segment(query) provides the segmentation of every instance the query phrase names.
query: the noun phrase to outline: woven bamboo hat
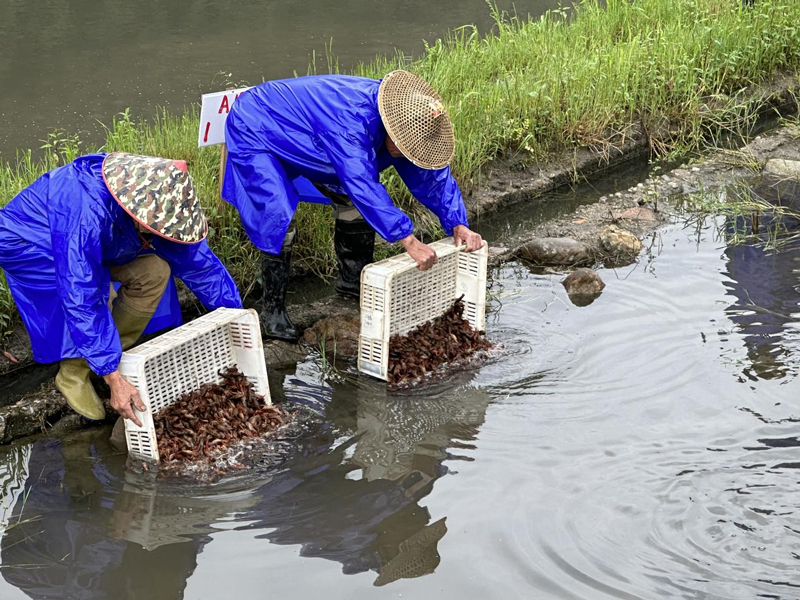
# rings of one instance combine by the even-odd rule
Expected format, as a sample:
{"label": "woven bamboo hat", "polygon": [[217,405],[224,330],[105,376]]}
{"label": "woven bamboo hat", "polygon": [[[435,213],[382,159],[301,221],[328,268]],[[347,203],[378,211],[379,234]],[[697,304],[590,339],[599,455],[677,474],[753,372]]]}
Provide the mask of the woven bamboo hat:
{"label": "woven bamboo hat", "polygon": [[427,169],[438,169],[447,166],[453,158],[455,147],[455,139],[452,124],[443,104],[442,99],[426,81],[410,72],[398,70],[386,75],[380,83],[378,94],[378,108],[383,123],[389,136],[404,156],[417,166]]}
{"label": "woven bamboo hat", "polygon": [[202,241],[207,235],[208,225],[188,173],[185,162],[161,158],[122,153],[110,153],[104,159],[102,169],[105,184],[117,202],[133,219],[156,235],[182,243],[192,244]]}

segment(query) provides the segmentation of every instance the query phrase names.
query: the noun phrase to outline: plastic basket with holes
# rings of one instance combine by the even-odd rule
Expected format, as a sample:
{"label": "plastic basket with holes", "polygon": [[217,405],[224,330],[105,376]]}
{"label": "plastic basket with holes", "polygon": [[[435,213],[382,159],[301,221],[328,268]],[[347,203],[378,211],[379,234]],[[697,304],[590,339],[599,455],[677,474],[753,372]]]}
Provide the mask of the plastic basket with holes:
{"label": "plastic basket with holes", "polygon": [[416,327],[441,315],[453,306],[454,301],[463,295],[465,306],[464,316],[475,330],[483,330],[485,326],[485,315],[488,250],[485,244],[479,251],[469,252],[455,246],[452,237],[429,245],[438,255],[438,263],[428,271],[418,271],[416,263],[407,253],[369,265],[362,271],[360,304],[361,312],[361,328],[359,338],[358,367],[360,371],[383,380],[388,380],[389,338],[396,334],[404,335]]}
{"label": "plastic basket with holes", "polygon": [[158,463],[159,457],[153,415],[173,403],[183,395],[199,389],[203,384],[220,382],[219,372],[235,365],[253,385],[256,392],[264,397],[266,403],[271,405],[265,361],[258,316],[255,310],[220,308],[176,329],[123,353],[119,368],[120,373],[136,387],[146,408],[145,412],[137,414],[142,423],[141,428],[129,420],[124,421],[129,455]]}

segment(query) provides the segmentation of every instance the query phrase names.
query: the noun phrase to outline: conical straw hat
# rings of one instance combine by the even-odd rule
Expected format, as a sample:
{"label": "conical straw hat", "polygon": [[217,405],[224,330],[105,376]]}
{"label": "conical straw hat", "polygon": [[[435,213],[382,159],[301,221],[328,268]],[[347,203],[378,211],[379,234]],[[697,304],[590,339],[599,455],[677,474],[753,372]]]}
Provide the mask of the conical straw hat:
{"label": "conical straw hat", "polygon": [[185,162],[118,152],[109,154],[105,157],[102,168],[105,184],[115,199],[132,218],[152,232],[162,237],[183,243],[191,244],[200,242],[206,237],[208,229],[207,223],[186,168]]}
{"label": "conical straw hat", "polygon": [[388,134],[402,154],[417,166],[427,169],[438,169],[447,166],[454,156],[455,142],[452,124],[440,97],[427,82],[410,72],[398,70],[386,75],[381,82],[378,93],[378,107],[381,118]]}

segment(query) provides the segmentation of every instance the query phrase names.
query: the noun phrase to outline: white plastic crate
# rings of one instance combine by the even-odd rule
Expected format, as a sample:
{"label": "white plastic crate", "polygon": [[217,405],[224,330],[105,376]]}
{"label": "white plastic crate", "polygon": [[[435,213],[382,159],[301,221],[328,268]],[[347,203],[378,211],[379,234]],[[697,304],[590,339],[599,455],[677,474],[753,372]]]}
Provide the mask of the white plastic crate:
{"label": "white plastic crate", "polygon": [[463,295],[465,304],[464,317],[475,330],[485,330],[486,281],[488,250],[486,245],[478,251],[468,252],[455,246],[452,237],[430,244],[438,257],[438,263],[428,271],[418,271],[416,262],[406,253],[369,265],[362,271],[360,304],[361,312],[361,327],[359,339],[358,367],[360,371],[383,380],[388,380],[389,338],[396,334],[404,335],[416,327],[441,315],[453,306],[454,301]]}
{"label": "white plastic crate", "polygon": [[255,310],[220,308],[165,334],[123,353],[119,368],[121,374],[137,389],[147,410],[136,413],[143,425],[139,427],[130,420],[125,420],[126,436],[129,453],[138,458],[159,462],[159,457],[153,415],[173,403],[184,394],[193,392],[205,383],[216,383],[220,381],[219,371],[235,365],[253,385],[256,392],[264,397],[266,404],[271,405],[265,361],[258,316]]}

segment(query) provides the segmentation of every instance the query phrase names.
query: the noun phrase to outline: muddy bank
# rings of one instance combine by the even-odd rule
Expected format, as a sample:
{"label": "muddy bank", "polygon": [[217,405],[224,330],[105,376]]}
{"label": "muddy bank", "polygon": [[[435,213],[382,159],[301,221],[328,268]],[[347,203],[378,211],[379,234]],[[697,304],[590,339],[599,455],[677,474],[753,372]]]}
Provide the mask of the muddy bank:
{"label": "muddy bank", "polygon": [[[647,247],[656,243],[656,237],[647,237],[670,218],[670,197],[730,184],[737,180],[754,177],[770,159],[800,160],[800,126],[791,125],[757,137],[739,149],[721,151],[695,163],[644,180],[629,188],[601,197],[599,202],[581,207],[567,215],[546,221],[521,234],[503,240],[503,247],[492,248],[492,264],[519,259],[565,273],[574,267],[599,265],[618,266],[635,260],[639,249],[634,246],[625,251],[609,246],[606,240],[613,238],[640,240]],[[12,397],[0,398],[0,444],[40,432],[56,435],[85,425],[67,407],[51,382],[56,367],[31,364],[27,336],[20,330],[9,350],[21,361],[17,365],[3,358],[5,374],[0,375],[0,393],[8,393],[15,381],[40,380],[42,385],[20,398]],[[358,306],[354,301],[332,297],[305,305],[290,306],[289,311],[296,324],[305,334],[300,345],[268,340],[265,344],[266,361],[271,368],[289,367],[312,352],[326,351],[327,355],[345,359],[356,354],[359,323]],[[504,194],[489,194],[484,206],[496,210],[526,198],[533,198],[558,185],[559,177],[551,177],[546,187],[538,178],[528,179],[529,187],[522,187],[522,176],[518,174],[519,189]],[[532,247],[546,248],[566,244],[581,260],[536,261],[529,252]],[[575,171],[562,164],[564,177],[574,177]]]}
{"label": "muddy bank", "polygon": [[[525,165],[521,158],[512,156],[488,166],[484,171],[485,183],[465,199],[470,217],[474,219],[496,210],[538,197],[577,182],[597,180],[608,172],[629,162],[639,160],[647,160],[655,148],[668,147],[677,134],[680,125],[666,121],[649,127],[641,120],[638,124],[623,132],[611,137],[608,145],[598,148],[582,148],[566,151],[543,162]],[[798,112],[797,97],[800,92],[800,76],[783,74],[762,85],[746,89],[741,94],[741,106],[749,108],[757,118],[774,119],[779,116],[788,116]],[[709,115],[713,114],[715,101],[711,98],[706,105]]]}

